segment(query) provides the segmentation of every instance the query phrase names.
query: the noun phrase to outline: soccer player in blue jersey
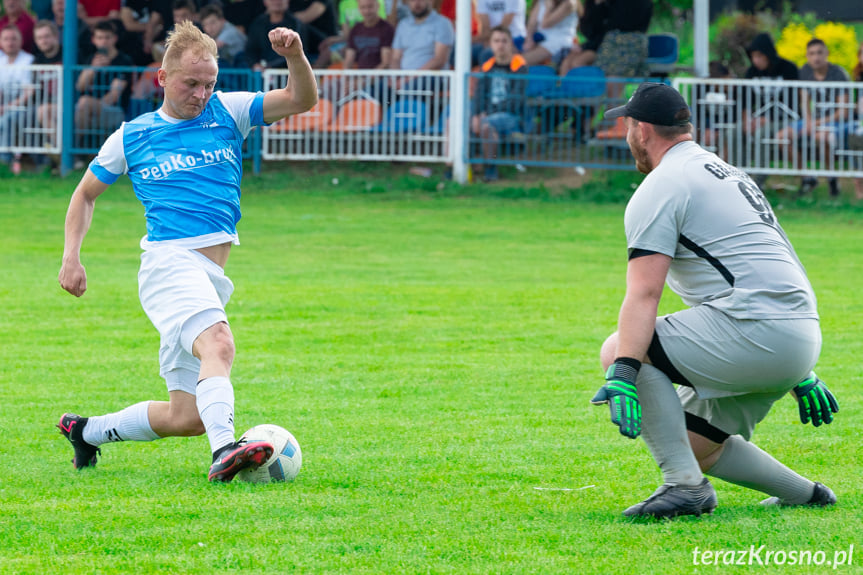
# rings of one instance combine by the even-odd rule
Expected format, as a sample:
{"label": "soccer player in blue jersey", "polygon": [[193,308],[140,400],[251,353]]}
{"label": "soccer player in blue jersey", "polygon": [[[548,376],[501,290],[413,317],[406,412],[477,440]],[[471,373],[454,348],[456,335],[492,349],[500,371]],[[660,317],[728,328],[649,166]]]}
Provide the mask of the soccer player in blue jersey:
{"label": "soccer player in blue jersey", "polygon": [[234,288],[224,269],[232,244],[239,244],[236,225],[240,217],[241,144],[252,128],[309,110],[317,101],[317,83],[296,32],[278,27],[267,34],[273,50],[285,58],[290,74],[285,88],[261,93],[214,93],[218,72],[216,43],[191,23],[182,23],[169,35],[164,60],[156,76],[165,93],[162,108],[125,123],[107,139],[72,195],[65,223],[65,246],[59,280],[61,287],[79,298],[87,289],[85,269],[80,260],[81,245],[92,221],[95,199],[125,172],[132,181],[135,192],[145,208],[147,235],[140,241],[143,250],[139,278],[139,294],[143,308],[161,335],[160,372],[167,384],[169,401],[145,401],[111,414],[86,418],[66,412],[57,426],[74,447],[73,465],[78,469],[95,465],[103,442],[148,441],[171,436],[194,436],[207,433],[213,455],[208,480],[230,482],[239,470],[258,467],[274,452],[268,442],[236,442],[234,434],[234,396],[230,378],[235,346],[224,308]]}

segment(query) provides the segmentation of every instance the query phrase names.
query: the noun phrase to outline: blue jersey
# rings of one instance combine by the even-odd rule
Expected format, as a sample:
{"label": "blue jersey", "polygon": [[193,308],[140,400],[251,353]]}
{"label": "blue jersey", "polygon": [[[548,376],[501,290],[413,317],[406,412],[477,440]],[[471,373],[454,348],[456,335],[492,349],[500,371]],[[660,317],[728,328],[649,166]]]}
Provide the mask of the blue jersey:
{"label": "blue jersey", "polygon": [[98,155],[90,165],[90,170],[102,183],[111,184],[125,172],[130,177],[136,196],[144,204],[148,235],[141,242],[142,248],[147,249],[156,243],[168,243],[187,248],[200,248],[227,242],[239,243],[235,224],[240,220],[240,183],[242,175],[241,149],[243,141],[254,126],[263,125],[263,93],[238,92],[228,93],[216,92],[200,115],[192,120],[180,120],[166,116],[160,111],[145,114],[123,125],[106,140]]}

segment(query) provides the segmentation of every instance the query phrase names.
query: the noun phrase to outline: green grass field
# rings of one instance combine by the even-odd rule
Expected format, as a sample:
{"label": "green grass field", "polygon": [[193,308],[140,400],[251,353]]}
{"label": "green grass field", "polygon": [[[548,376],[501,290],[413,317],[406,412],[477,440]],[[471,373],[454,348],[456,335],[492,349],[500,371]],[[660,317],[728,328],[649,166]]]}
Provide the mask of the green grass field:
{"label": "green grass field", "polygon": [[[826,573],[832,566],[693,566],[694,550],[823,551],[827,560],[854,545],[852,564],[835,572],[863,572],[860,436],[861,334],[863,226],[851,208],[794,207],[777,212],[809,271],[819,297],[825,343],[818,370],[842,403],[835,424],[817,429],[799,424],[793,399],[779,403],[753,440],[806,475],[834,488],[839,505],[828,510],[770,509],[758,505],[763,495],[715,480],[721,507],[710,517],[655,523],[629,523],[619,512],[650,494],[662,480],[642,441],[627,441],[608,421],[607,408],[592,408],[587,402],[602,381],[597,349],[614,327],[624,287],[623,203],[467,197],[452,186],[436,194],[425,180],[405,180],[420,192],[389,191],[379,171],[344,178],[337,188],[326,175],[296,176],[289,170],[245,180],[241,240],[226,268],[237,287],[228,310],[238,347],[233,374],[238,433],[258,423],[277,423],[294,432],[303,448],[304,466],[295,483],[278,485],[208,484],[209,445],[204,437],[106,446],[95,470],[74,471],[71,448],[53,426],[66,409],[87,415],[109,412],[142,400],[167,398],[157,365],[158,335],[139,307],[136,276],[144,214],[125,177],[100,198],[83,253],[90,287],[81,300],[64,293],[56,282],[62,250],[64,213],[76,179],[3,179],[0,212],[3,242],[0,326],[0,463],[0,573],[130,573],[475,573],[656,574],[733,572]],[[663,300],[663,312],[682,306],[672,294]]]}

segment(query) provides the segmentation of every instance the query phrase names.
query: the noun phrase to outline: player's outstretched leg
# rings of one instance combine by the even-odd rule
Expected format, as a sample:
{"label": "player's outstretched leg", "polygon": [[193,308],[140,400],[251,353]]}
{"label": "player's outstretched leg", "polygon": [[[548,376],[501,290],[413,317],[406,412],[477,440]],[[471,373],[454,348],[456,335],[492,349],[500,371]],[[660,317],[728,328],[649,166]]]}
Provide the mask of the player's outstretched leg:
{"label": "player's outstretched leg", "polygon": [[836,497],[831,490],[822,484],[814,482],[798,474],[753,444],[738,435],[732,435],[724,442],[722,451],[718,459],[706,473],[734,484],[761,491],[772,496],[762,503],[769,504],[777,504],[785,506],[827,506],[835,504]]}
{"label": "player's outstretched leg", "polygon": [[698,486],[691,486],[663,484],[647,499],[625,510],[623,514],[628,517],[639,517],[672,518],[684,515],[694,515],[711,514],[717,505],[717,498],[715,490],[706,476]]}
{"label": "player's outstretched leg", "polygon": [[273,445],[265,441],[249,441],[241,440],[228,445],[217,451],[213,456],[213,463],[210,468],[208,478],[212,482],[230,482],[238,472],[244,469],[257,469],[271,457],[274,451]]}
{"label": "player's outstretched leg", "polygon": [[83,429],[87,423],[88,418],[83,418],[77,415],[69,413],[65,413],[61,417],[56,427],[59,428],[63,436],[67,438],[74,448],[74,456],[72,462],[76,469],[95,466],[97,462],[97,455],[101,454],[100,448],[85,442],[83,438]]}

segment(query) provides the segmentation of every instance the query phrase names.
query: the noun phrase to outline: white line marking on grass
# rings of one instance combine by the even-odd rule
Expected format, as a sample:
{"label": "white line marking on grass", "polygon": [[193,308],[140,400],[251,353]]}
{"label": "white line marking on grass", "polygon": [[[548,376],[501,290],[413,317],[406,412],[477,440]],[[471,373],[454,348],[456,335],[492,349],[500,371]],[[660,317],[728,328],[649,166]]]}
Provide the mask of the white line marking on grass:
{"label": "white line marking on grass", "polygon": [[548,487],[534,487],[535,490],[542,491],[562,491],[566,492],[577,491],[588,489],[596,487],[595,485],[587,485],[582,487],[576,488],[570,488]]}

